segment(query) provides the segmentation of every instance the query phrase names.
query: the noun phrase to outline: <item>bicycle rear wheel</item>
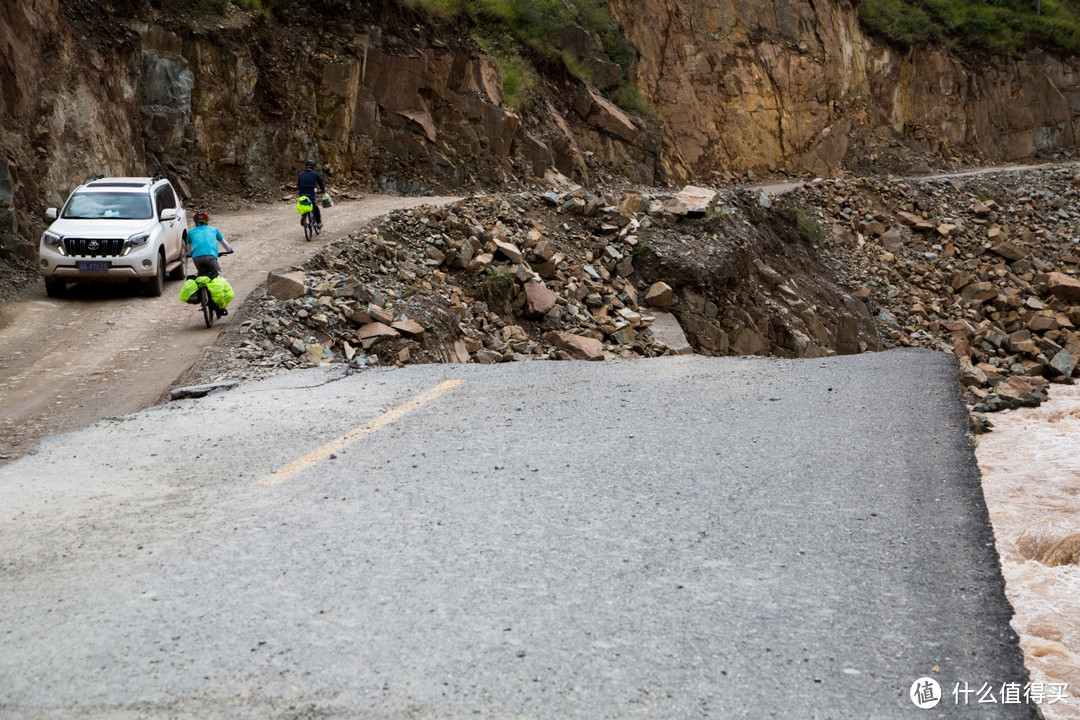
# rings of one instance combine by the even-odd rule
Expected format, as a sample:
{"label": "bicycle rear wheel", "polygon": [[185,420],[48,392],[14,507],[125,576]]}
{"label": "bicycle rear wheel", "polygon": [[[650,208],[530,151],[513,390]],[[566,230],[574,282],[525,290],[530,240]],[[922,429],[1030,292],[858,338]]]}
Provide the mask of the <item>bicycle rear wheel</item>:
{"label": "bicycle rear wheel", "polygon": [[199,288],[200,304],[207,329],[212,327],[215,319],[214,305],[209,292],[205,286]]}
{"label": "bicycle rear wheel", "polygon": [[304,226],[305,240],[310,242],[314,232],[314,225],[311,212],[304,215]]}

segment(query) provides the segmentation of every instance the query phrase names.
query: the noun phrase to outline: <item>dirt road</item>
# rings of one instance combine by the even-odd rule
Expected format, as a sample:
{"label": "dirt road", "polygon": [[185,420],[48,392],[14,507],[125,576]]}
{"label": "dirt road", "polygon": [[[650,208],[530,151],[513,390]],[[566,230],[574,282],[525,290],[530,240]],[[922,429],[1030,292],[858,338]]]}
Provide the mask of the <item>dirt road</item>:
{"label": "dirt road", "polygon": [[[161,298],[141,297],[137,289],[119,285],[74,287],[63,299],[48,299],[41,284],[24,300],[0,311],[0,465],[19,457],[45,437],[81,428],[108,416],[136,411],[154,404],[177,377],[194,364],[227,326],[232,315],[207,330],[196,307],[178,303],[179,282],[170,281]],[[441,204],[457,199],[444,197],[413,198],[370,196],[358,201],[340,202],[324,213],[324,231],[314,242],[305,243],[292,202],[212,215],[212,220],[238,252],[221,260],[222,270],[237,292],[234,309],[266,278],[267,271],[300,263],[331,241],[343,237],[373,218],[399,208],[428,203]]]}

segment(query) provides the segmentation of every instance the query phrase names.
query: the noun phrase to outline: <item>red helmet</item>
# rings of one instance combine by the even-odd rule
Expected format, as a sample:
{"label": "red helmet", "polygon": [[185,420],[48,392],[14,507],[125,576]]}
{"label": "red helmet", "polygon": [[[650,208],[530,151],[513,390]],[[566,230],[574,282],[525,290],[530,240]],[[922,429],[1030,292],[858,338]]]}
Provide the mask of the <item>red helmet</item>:
{"label": "red helmet", "polygon": [[205,211],[198,211],[194,214],[193,218],[196,223],[202,222],[206,224],[209,220],[209,214]]}

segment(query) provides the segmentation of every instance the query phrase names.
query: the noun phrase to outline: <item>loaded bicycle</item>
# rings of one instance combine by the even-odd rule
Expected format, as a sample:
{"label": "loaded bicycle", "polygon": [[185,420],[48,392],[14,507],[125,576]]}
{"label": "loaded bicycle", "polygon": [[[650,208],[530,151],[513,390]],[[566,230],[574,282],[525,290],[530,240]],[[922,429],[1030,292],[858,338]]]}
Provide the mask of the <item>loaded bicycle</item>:
{"label": "loaded bicycle", "polygon": [[[313,236],[321,233],[322,226],[321,219],[316,217],[317,211],[315,195],[310,195],[302,194],[297,198],[296,205],[298,213],[301,215],[301,224],[304,230],[306,241],[311,241]],[[328,193],[324,193],[321,203],[323,208],[327,208],[333,205],[332,201]]]}
{"label": "loaded bicycle", "polygon": [[[234,291],[224,278],[217,272],[211,272],[207,274],[189,275],[180,295],[181,301],[199,305],[206,327],[211,329],[215,320],[228,314],[225,306],[235,295]],[[233,254],[234,249],[222,254]]]}

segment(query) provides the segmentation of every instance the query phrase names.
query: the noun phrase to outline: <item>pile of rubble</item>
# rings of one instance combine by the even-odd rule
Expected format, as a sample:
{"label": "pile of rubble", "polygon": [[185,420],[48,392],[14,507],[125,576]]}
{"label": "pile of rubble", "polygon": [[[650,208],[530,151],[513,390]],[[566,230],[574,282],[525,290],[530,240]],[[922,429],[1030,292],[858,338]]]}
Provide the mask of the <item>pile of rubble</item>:
{"label": "pile of rubble", "polygon": [[[628,192],[603,196],[582,190],[469,198],[446,208],[423,207],[394,213],[336,243],[302,269],[272,273],[253,319],[246,322],[246,338],[241,354],[258,366],[288,368],[326,362],[360,365],[420,362],[500,362],[540,359],[635,358],[680,353],[823,356],[837,352],[858,352],[876,344],[869,309],[848,295],[849,311],[839,289],[824,284],[828,271],[813,260],[798,239],[791,247],[763,224],[755,228],[748,218],[763,211],[758,195],[732,192],[724,206],[719,191],[690,188],[676,194]],[[809,274],[795,284],[769,265],[779,258]],[[799,293],[806,288],[817,294],[809,303]]]}
{"label": "pile of rubble", "polygon": [[850,281],[872,304],[886,346],[920,346],[956,353],[968,403],[976,412],[1037,405],[1046,397],[1048,382],[1071,383],[1080,357],[1080,281],[1074,278],[1080,258],[1080,170],[1073,166],[1034,172],[1009,171],[922,180],[867,180],[812,182],[801,191],[800,202],[815,208],[819,218],[831,226],[834,253]]}
{"label": "pile of rubble", "polygon": [[624,359],[679,353],[813,357],[917,345],[957,354],[968,402],[979,412],[1039,403],[1050,381],[1070,382],[1080,357],[1080,282],[1072,277],[1080,260],[1079,170],[1067,168],[931,179],[851,179],[808,182],[781,195],[740,189],[714,190],[590,192],[584,189],[469,198],[447,207],[398,211],[333,243],[304,267],[273,272],[244,322],[241,356],[264,372],[330,362],[357,366],[425,362],[500,362],[545,359]]}

